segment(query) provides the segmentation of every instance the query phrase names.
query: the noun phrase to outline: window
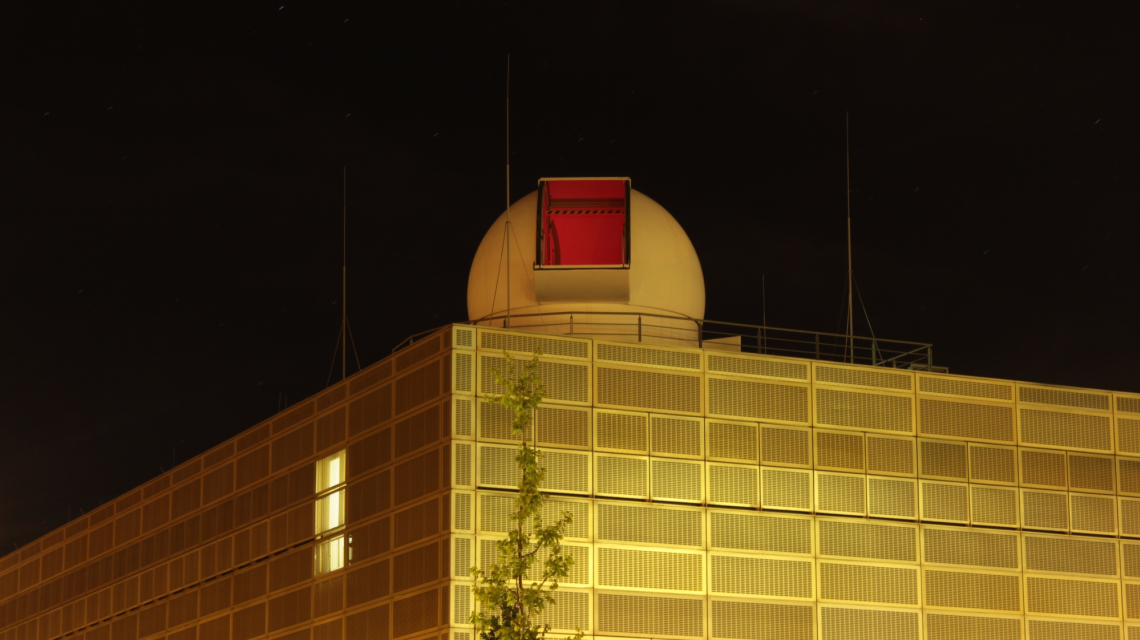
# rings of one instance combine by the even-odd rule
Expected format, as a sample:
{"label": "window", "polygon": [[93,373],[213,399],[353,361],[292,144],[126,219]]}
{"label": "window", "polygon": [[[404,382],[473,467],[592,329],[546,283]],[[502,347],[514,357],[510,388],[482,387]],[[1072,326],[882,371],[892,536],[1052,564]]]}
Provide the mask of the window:
{"label": "window", "polygon": [[314,568],[317,575],[343,568],[345,563],[345,538],[344,534],[327,537],[342,531],[345,523],[345,505],[346,451],[342,450],[317,462],[316,477],[316,489],[318,497],[315,507],[314,532],[320,538],[329,538],[319,543],[314,551]]}
{"label": "window", "polygon": [[314,570],[315,576],[344,568],[345,548],[345,535],[340,535],[320,543],[315,549],[315,563]]}
{"label": "window", "polygon": [[318,495],[344,483],[346,476],[346,451],[342,450],[317,462],[316,484],[316,491]]}

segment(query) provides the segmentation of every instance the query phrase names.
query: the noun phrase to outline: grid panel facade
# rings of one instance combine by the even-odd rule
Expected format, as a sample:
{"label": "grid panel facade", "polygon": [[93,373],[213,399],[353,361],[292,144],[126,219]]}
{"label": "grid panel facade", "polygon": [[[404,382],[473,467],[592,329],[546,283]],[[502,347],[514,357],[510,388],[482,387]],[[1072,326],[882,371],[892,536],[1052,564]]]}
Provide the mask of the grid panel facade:
{"label": "grid panel facade", "polygon": [[[733,354],[734,367],[721,367],[725,354],[632,345],[594,350],[544,335],[549,390],[538,433],[559,508],[573,511],[573,576],[545,616],[560,633],[578,628],[595,637],[690,638],[934,638],[966,629],[1000,638],[1029,638],[1038,633],[1110,633],[1140,624],[1140,544],[1121,540],[1140,536],[1140,448],[1130,445],[1134,405],[1107,401],[1103,392]],[[506,345],[527,344],[524,333],[455,325],[427,338],[0,560],[0,640],[254,640],[475,639],[466,619],[473,607],[465,567],[489,563],[511,503],[511,435],[483,407],[496,388],[481,382]],[[318,536],[315,461],[345,449],[344,528]],[[329,535],[344,535],[344,566],[323,573],[313,559]],[[810,378],[754,374],[797,367],[814,372]]]}

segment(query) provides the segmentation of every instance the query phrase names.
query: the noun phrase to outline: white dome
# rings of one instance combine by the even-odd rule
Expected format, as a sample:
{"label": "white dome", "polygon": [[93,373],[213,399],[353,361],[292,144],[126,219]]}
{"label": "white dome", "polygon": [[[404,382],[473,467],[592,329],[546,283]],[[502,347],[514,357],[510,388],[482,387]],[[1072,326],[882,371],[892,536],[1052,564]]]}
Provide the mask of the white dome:
{"label": "white dome", "polygon": [[485,235],[477,251],[470,271],[467,299],[469,317],[472,321],[505,314],[508,306],[508,272],[507,257],[503,250],[504,230],[509,213],[511,226],[510,256],[510,307],[512,318],[511,327],[544,324],[536,318],[526,319],[527,314],[614,312],[631,314],[624,322],[637,323],[637,313],[666,315],[683,318],[702,319],[705,308],[705,293],[702,269],[693,245],[677,221],[658,203],[638,191],[631,190],[629,201],[630,255],[628,275],[628,303],[609,301],[603,292],[595,299],[577,298],[577,302],[540,303],[535,284],[537,191],[524,196],[499,217]]}

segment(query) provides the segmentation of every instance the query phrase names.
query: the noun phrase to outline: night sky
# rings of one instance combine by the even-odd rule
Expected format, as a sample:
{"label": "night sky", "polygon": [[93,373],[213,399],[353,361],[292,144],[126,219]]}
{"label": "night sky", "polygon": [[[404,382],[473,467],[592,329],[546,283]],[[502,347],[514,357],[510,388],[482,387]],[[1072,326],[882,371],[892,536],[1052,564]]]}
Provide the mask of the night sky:
{"label": "night sky", "polygon": [[622,175],[671,212],[688,231],[705,268],[708,319],[760,323],[763,275],[770,326],[840,332],[845,280],[844,114],[849,110],[855,277],[877,336],[934,343],[935,362],[957,373],[1140,392],[1138,77],[1135,3],[757,1],[753,2],[375,2],[356,5],[278,0],[218,4],[158,2],[20,2],[0,19],[0,220],[0,553],[26,543],[163,472],[326,386],[340,322],[342,166],[348,170],[348,313],[363,365],[380,360],[406,335],[465,318],[466,273],[482,235],[504,206],[505,59],[511,54],[512,200],[527,194],[540,176]]}

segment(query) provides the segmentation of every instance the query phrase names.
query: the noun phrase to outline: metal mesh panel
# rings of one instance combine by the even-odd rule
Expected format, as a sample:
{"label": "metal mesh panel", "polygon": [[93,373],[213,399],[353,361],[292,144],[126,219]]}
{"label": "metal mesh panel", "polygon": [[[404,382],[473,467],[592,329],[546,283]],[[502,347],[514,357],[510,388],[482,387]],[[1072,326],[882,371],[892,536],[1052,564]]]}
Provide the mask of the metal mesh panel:
{"label": "metal mesh panel", "polygon": [[930,482],[932,481],[920,481],[921,500],[921,516],[922,520],[966,523],[969,519],[969,501],[968,484]]}
{"label": "metal mesh panel", "polygon": [[387,597],[390,593],[390,560],[385,560],[358,568],[346,574],[346,584],[347,606],[350,607],[380,598]]}
{"label": "metal mesh panel", "polygon": [[[539,375],[543,381],[547,400],[587,404],[590,400],[590,365],[583,364],[548,361],[539,362]],[[495,369],[505,373],[508,367],[505,358],[480,354],[479,363],[479,381],[480,395],[501,394],[503,389],[494,379],[493,373]],[[599,393],[602,388],[599,380]]]}
{"label": "metal mesh panel", "polygon": [[701,367],[701,353],[697,351],[684,351],[620,344],[612,344],[600,342],[596,344],[597,361],[604,361],[660,367],[693,370],[699,371]]}
{"label": "metal mesh panel", "polygon": [[[289,467],[305,458],[312,456],[314,451],[314,424],[310,423],[275,439],[271,444],[272,471],[276,472]],[[207,474],[206,479],[208,485],[211,474]]]}
{"label": "metal mesh panel", "polygon": [[204,622],[199,625],[199,640],[229,640],[230,636],[230,618],[228,614],[224,616]]}
{"label": "metal mesh panel", "polygon": [[314,602],[314,618],[318,618],[344,609],[344,576],[339,576],[314,586],[313,598]]}
{"label": "metal mesh panel", "polygon": [[712,637],[734,640],[769,640],[776,637],[782,640],[812,640],[814,636],[814,606],[784,603],[727,601],[715,599],[711,601],[710,622]]}
{"label": "metal mesh panel", "polygon": [[1027,571],[1039,571],[1093,574],[1103,576],[1117,576],[1117,557],[1116,543],[1111,541],[1069,536],[1045,536],[1026,534],[1024,538],[1025,554],[1025,567]]}
{"label": "metal mesh panel", "polygon": [[[479,415],[478,420],[478,439],[483,440],[494,440],[518,442],[522,440],[522,434],[513,432],[513,413],[509,408],[482,398],[478,402]],[[533,433],[527,434],[528,440],[533,441]]]}
{"label": "metal mesh panel", "polygon": [[441,365],[440,360],[435,360],[395,380],[393,390],[393,415],[399,415],[423,404],[440,395]]}
{"label": "metal mesh panel", "polygon": [[914,433],[913,397],[816,387],[815,391],[816,405],[816,424],[820,426],[845,427],[866,430],[906,433]]}
{"label": "metal mesh panel", "polygon": [[230,607],[232,594],[232,578],[227,577],[206,584],[201,588],[199,616],[206,616]]}
{"label": "metal mesh panel", "polygon": [[353,401],[349,405],[349,417],[348,430],[350,436],[355,436],[370,428],[388,420],[392,417],[392,384],[390,383]]}
{"label": "metal mesh panel", "polygon": [[627,633],[658,636],[699,638],[704,636],[704,608],[702,599],[627,594],[598,593],[597,597],[596,630],[600,633]]}
{"label": "metal mesh panel", "polygon": [[1012,444],[1016,443],[1015,430],[1014,407],[1009,405],[1000,405],[973,403],[921,397],[918,399],[919,409],[919,433],[925,435]]}
{"label": "metal mesh panel", "polygon": [[606,541],[703,547],[703,510],[657,506],[598,502],[596,506],[597,520],[597,538],[601,541]]}
{"label": "metal mesh panel", "polygon": [[590,610],[591,594],[583,592],[560,589],[554,595],[555,601],[547,606],[543,612],[534,618],[535,624],[549,624],[552,631],[573,632],[578,629],[585,631],[590,631]]}
{"label": "metal mesh panel", "polygon": [[769,515],[755,513],[720,511],[709,511],[710,548],[775,553],[810,554],[812,550],[811,519],[804,517]]}
{"label": "metal mesh panel", "polygon": [[863,435],[858,433],[846,433],[815,430],[816,450],[816,467],[841,470],[858,471],[864,471],[864,450]]}
{"label": "metal mesh panel", "polygon": [[1053,620],[1047,620],[1027,619],[1030,640],[1120,640],[1120,628],[1118,624],[1113,625],[1078,622],[1069,622]]}
{"label": "metal mesh panel", "polygon": [[[562,584],[573,585],[590,586],[591,547],[585,545],[569,544],[563,544],[562,549],[574,562],[567,576],[559,582]],[[500,559],[501,553],[500,545],[506,538],[479,537],[478,561],[480,569],[489,572],[493,563]],[[527,580],[541,580],[541,569],[549,556],[549,550],[544,548],[539,550],[535,557],[535,562],[525,576]]]}
{"label": "metal mesh panel", "polygon": [[349,395],[355,395],[361,391],[391,376],[392,374],[393,359],[390,357],[366,369],[362,372],[352,378],[349,382]]}
{"label": "metal mesh panel", "polygon": [[1081,455],[1070,453],[1068,457],[1069,483],[1071,489],[1076,489],[1095,492],[1115,493],[1115,486],[1113,469],[1114,461],[1112,457],[1103,456]]}
{"label": "metal mesh panel", "polygon": [[[549,497],[544,504],[541,513],[543,522],[551,523],[565,512],[572,516],[572,521],[563,534],[569,539],[590,539],[590,502],[554,497]],[[512,526],[510,516],[515,510],[516,494],[501,494],[482,492],[478,494],[480,504],[478,515],[481,532],[506,533]]]}
{"label": "metal mesh panel", "polygon": [[485,329],[479,329],[480,349],[486,349],[500,352],[505,351],[528,355],[541,351],[544,355],[585,359],[590,357],[589,349],[590,341],[563,338],[502,332]]}
{"label": "metal mesh panel", "polygon": [[312,627],[312,640],[341,640],[343,633],[343,621],[340,619],[335,619]]}
{"label": "metal mesh panel", "polygon": [[868,515],[878,517],[915,519],[917,515],[917,488],[915,480],[909,479],[868,476],[867,483]]}
{"label": "metal mesh panel", "polygon": [[1014,612],[1021,612],[1020,577],[1016,574],[990,574],[924,569],[926,605],[930,606]]}
{"label": "metal mesh panel", "polygon": [[398,372],[405,370],[413,365],[423,361],[432,356],[439,353],[441,346],[440,336],[439,335],[423,339],[414,345],[406,348],[401,351],[396,355],[395,366],[395,370]]}
{"label": "metal mesh panel", "polygon": [[864,515],[866,510],[865,487],[865,476],[833,473],[817,472],[815,477],[816,489],[816,508],[818,512],[839,513],[857,515]]}
{"label": "metal mesh panel", "polygon": [[918,640],[921,636],[919,612],[846,608],[826,606],[819,606],[820,640]]}
{"label": "metal mesh panel", "polygon": [[644,499],[648,498],[648,458],[637,458],[603,454],[594,455],[596,466],[596,481],[597,485],[596,494],[620,497],[640,498]]}
{"label": "metal mesh panel", "polygon": [[1023,526],[1029,528],[1064,531],[1068,530],[1069,524],[1068,501],[1066,493],[1039,491],[1032,491],[1022,489],[1022,510]]}
{"label": "metal mesh panel", "polygon": [[755,463],[759,462],[759,453],[758,428],[756,424],[742,423],[733,423],[710,420],[707,423],[708,436],[708,458],[739,462],[748,462]]}
{"label": "metal mesh panel", "polygon": [[474,391],[474,354],[457,351],[453,352],[454,362],[454,374],[453,388],[456,393],[470,393]]}
{"label": "metal mesh panel", "polygon": [[1110,397],[1109,393],[1082,392],[1043,387],[1034,387],[1022,385],[1018,385],[1018,401],[1101,411],[1111,411]]}
{"label": "metal mesh panel", "polygon": [[395,513],[392,517],[393,537],[393,547],[398,548],[435,535],[441,530],[440,519],[440,505],[438,499],[433,499]]}
{"label": "metal mesh panel", "polygon": [[987,446],[970,443],[969,448],[970,478],[971,482],[1010,484],[1017,484],[1017,458],[1016,449],[992,446]]}
{"label": "metal mesh panel", "polygon": [[766,420],[808,425],[810,413],[808,387],[765,382],[724,379],[709,375],[707,379],[709,398],[708,414],[732,418]]}
{"label": "metal mesh panel", "polygon": [[866,368],[846,367],[816,363],[813,368],[815,382],[827,384],[879,388],[900,391],[911,391],[913,387],[913,374],[906,372]]}
{"label": "metal mesh panel", "polygon": [[474,423],[474,401],[470,399],[458,397],[453,397],[454,412],[452,425],[453,435],[456,437],[468,438],[473,437],[474,433],[473,427]]}
{"label": "metal mesh panel", "polygon": [[866,440],[867,471],[874,473],[910,475],[915,475],[915,440],[908,438],[885,437],[868,434]]}
{"label": "metal mesh panel", "polygon": [[812,561],[807,559],[771,558],[710,554],[710,592],[719,594],[798,598],[809,598],[813,597],[812,582]]}
{"label": "metal mesh panel", "polygon": [[268,603],[268,610],[267,615],[269,632],[271,632],[311,620],[311,586],[270,599]]}
{"label": "metal mesh panel", "polygon": [[1116,427],[1118,439],[1118,451],[1121,453],[1132,454],[1140,454],[1140,419],[1116,417]]}
{"label": "metal mesh panel", "polygon": [[605,405],[696,414],[701,413],[701,380],[699,376],[677,374],[658,371],[644,371],[596,366],[598,403]]}
{"label": "metal mesh panel", "polygon": [[1022,640],[1022,618],[1008,618],[973,616],[958,615],[943,613],[928,612],[926,616],[927,640]]}
{"label": "metal mesh panel", "polygon": [[971,521],[975,524],[1008,527],[1015,527],[1019,524],[1018,509],[1018,494],[1017,489],[979,486],[970,486]]}
{"label": "metal mesh panel", "polygon": [[790,380],[808,382],[809,378],[809,364],[805,362],[788,361],[762,358],[757,356],[716,354],[709,352],[707,356],[709,372],[713,372],[744,376]]}
{"label": "metal mesh panel", "polygon": [[388,603],[349,615],[345,619],[345,634],[346,640],[389,640],[390,636],[390,606]]}
{"label": "metal mesh panel", "polygon": [[402,599],[394,601],[392,607],[392,638],[398,638],[436,627],[439,619],[439,597],[436,589]]}
{"label": "metal mesh panel", "polygon": [[976,379],[958,378],[933,374],[918,373],[918,392],[959,396],[1004,401],[1013,401],[1013,384],[1000,382],[984,382]]}
{"label": "metal mesh panel", "polygon": [[439,562],[440,555],[439,542],[433,543],[397,554],[392,559],[392,593],[398,593],[437,580],[441,574]]}
{"label": "metal mesh panel", "polygon": [[609,450],[622,452],[643,454],[648,453],[648,416],[644,414],[625,413],[596,410],[595,415],[595,447],[599,450]]}
{"label": "metal mesh panel", "polygon": [[651,462],[651,487],[650,496],[655,500],[701,503],[704,499],[703,484],[703,463],[653,458]]}
{"label": "metal mesh panel", "polygon": [[819,556],[828,556],[900,562],[918,562],[918,544],[917,527],[912,525],[888,525],[856,520],[842,520],[818,519]]}
{"label": "metal mesh panel", "polygon": [[761,425],[760,429],[761,449],[761,463],[784,466],[810,467],[812,462],[811,452],[812,448],[811,439],[811,431],[807,429],[784,428],[765,425]]}
{"label": "metal mesh panel", "polygon": [[1124,592],[1125,618],[1130,619],[1140,619],[1140,584],[1128,583],[1123,583]]}
{"label": "metal mesh panel", "polygon": [[473,531],[473,507],[474,497],[471,493],[457,492],[452,492],[453,502],[453,528],[458,531]]}
{"label": "metal mesh panel", "polygon": [[1022,485],[1040,486],[1063,489],[1067,488],[1066,457],[1063,452],[1054,452],[1030,450],[1020,450],[1021,456]]}
{"label": "metal mesh panel", "polygon": [[919,440],[920,466],[920,476],[947,479],[966,481],[968,477],[967,460],[967,447],[965,443],[928,440]]}
{"label": "metal mesh panel", "polygon": [[684,418],[675,416],[651,415],[650,420],[651,442],[651,454],[657,455],[699,458],[703,457],[702,442],[702,420],[698,418]]}
{"label": "metal mesh panel", "polygon": [[1130,500],[1122,497],[1118,499],[1120,511],[1120,527],[1122,535],[1136,537],[1140,536],[1140,501],[1134,500]]}
{"label": "metal mesh panel", "polygon": [[759,470],[755,467],[708,463],[709,503],[725,505],[753,507],[759,507]]}
{"label": "metal mesh panel", "polygon": [[475,340],[475,329],[464,327],[457,326],[453,327],[454,337],[454,343],[456,347],[474,348]]}
{"label": "metal mesh panel", "polygon": [[462,487],[469,487],[474,486],[473,475],[474,464],[473,455],[474,447],[470,444],[462,442],[453,442],[454,454],[453,458],[454,472],[453,481],[455,486]]}
{"label": "metal mesh panel", "polygon": [[463,579],[470,577],[469,571],[474,566],[475,552],[472,539],[468,538],[453,537],[453,558],[452,577]]}
{"label": "metal mesh panel", "polygon": [[1029,575],[1025,577],[1027,612],[1034,613],[1120,618],[1118,599],[1119,582],[1099,582],[1071,579],[1048,578]]}
{"label": "metal mesh panel", "polygon": [[1094,450],[1109,453],[1113,452],[1112,427],[1111,417],[1104,415],[1095,415],[1019,408],[1020,428],[1021,439],[1023,443],[1075,449]]}
{"label": "metal mesh panel", "polygon": [[761,503],[764,508],[810,511],[812,504],[812,471],[770,468],[761,467]]}
{"label": "metal mesh panel", "polygon": [[819,564],[819,578],[820,598],[828,600],[849,601],[918,606],[919,602],[918,567],[902,567],[848,564],[821,560]]}
{"label": "metal mesh panel", "polygon": [[589,409],[548,406],[539,406],[536,413],[537,441],[539,445],[549,445],[582,448],[590,448],[590,438],[591,416]]}
{"label": "metal mesh panel", "polygon": [[1116,520],[1116,506],[1114,497],[1072,493],[1070,497],[1070,527],[1073,532],[1081,532],[1111,535],[1117,533]]}
{"label": "metal mesh panel", "polygon": [[471,584],[452,584],[452,624],[468,624],[472,610]]}
{"label": "metal mesh panel", "polygon": [[955,565],[997,569],[1019,569],[1018,535],[974,530],[950,529],[923,527],[923,558],[925,563]]}

